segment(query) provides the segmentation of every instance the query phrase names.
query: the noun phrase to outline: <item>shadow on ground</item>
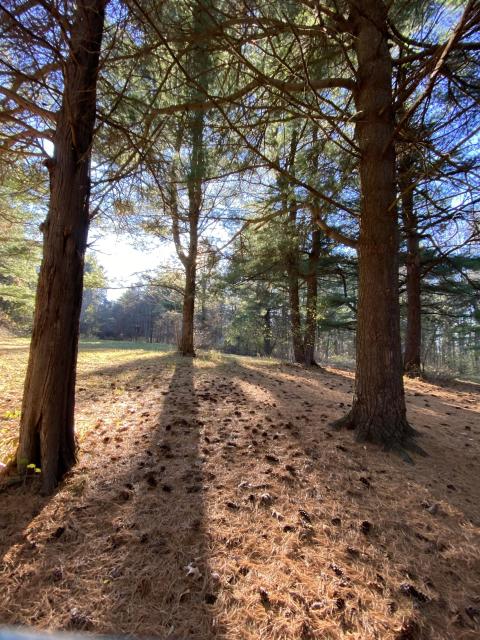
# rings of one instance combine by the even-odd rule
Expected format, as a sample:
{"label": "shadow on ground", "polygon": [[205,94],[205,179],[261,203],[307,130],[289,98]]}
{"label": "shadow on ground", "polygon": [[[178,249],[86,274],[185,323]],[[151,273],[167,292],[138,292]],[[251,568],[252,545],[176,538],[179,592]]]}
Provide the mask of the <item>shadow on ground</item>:
{"label": "shadow on ground", "polygon": [[[310,371],[247,359],[203,357],[194,361],[169,354],[149,357],[84,373],[78,408],[96,423],[81,444],[80,464],[52,501],[44,503],[20,490],[12,491],[0,512],[12,519],[2,545],[0,620],[44,627],[174,638],[301,638],[377,637],[382,638],[474,638],[479,626],[474,614],[478,567],[478,483],[467,483],[478,455],[478,441],[466,452],[452,422],[442,428],[442,414],[451,409],[452,400],[408,392],[412,422],[423,431],[422,444],[432,455],[411,468],[391,454],[354,442],[350,433],[332,433],[327,424],[348,411],[353,378],[340,372]],[[457,415],[465,422],[474,421],[478,414],[462,406]]]}

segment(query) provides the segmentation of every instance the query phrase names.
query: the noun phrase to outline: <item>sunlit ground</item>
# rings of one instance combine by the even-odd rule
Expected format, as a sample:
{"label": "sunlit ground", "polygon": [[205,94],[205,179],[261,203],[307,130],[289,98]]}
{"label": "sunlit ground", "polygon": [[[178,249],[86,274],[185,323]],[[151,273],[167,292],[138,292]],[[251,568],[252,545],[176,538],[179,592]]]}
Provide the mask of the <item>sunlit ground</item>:
{"label": "sunlit ground", "polygon": [[[212,640],[241,640],[379,639],[473,640],[479,637],[480,495],[478,476],[480,453],[480,396],[477,385],[457,384],[442,387],[419,381],[407,381],[408,417],[421,434],[420,442],[430,455],[412,466],[374,446],[355,443],[350,432],[333,433],[327,425],[349,409],[354,374],[336,369],[308,371],[273,360],[228,356],[210,351],[191,361],[155,345],[95,342],[81,345],[75,421],[79,438],[79,462],[51,500],[37,496],[28,482],[0,493],[0,621],[44,628]],[[15,340],[0,344],[3,450],[14,447],[28,342]]]}
{"label": "sunlit ground", "polygon": [[[29,339],[21,338],[1,338],[0,343],[0,463],[5,463],[15,449],[18,431],[18,423],[21,407],[21,393],[24,381],[28,357]],[[174,348],[169,345],[112,341],[81,341],[79,354],[77,388],[82,388],[90,390],[103,389],[104,375],[93,375],[96,370],[100,371],[106,367],[117,367],[133,360],[141,361],[163,353],[167,353]],[[80,418],[77,428],[77,432],[80,437],[87,426]],[[118,379],[119,391],[124,380]]]}

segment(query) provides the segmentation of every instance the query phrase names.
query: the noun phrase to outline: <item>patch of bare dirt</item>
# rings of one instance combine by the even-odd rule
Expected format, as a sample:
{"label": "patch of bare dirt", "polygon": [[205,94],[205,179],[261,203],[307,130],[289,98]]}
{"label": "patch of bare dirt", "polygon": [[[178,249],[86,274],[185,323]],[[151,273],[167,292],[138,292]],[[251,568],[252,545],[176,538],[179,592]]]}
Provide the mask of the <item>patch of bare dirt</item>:
{"label": "patch of bare dirt", "polygon": [[479,389],[468,384],[441,387],[419,381],[406,381],[410,422],[422,433],[421,446],[430,454],[412,466],[378,448],[353,442],[351,433],[333,433],[327,425],[348,410],[354,376],[341,370],[308,371],[257,359],[204,356],[193,361],[170,355],[152,356],[87,372],[79,383],[77,420],[83,427],[79,464],[52,499],[37,498],[28,486],[0,493],[0,622],[45,628],[197,639],[372,639],[387,640],[480,638],[480,572]]}

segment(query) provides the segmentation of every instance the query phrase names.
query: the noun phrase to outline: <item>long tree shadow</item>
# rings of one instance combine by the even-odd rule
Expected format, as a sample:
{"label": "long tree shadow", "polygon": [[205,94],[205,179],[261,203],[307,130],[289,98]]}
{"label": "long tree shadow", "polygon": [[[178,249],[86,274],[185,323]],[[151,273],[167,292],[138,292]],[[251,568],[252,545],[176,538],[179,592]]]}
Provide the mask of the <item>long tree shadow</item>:
{"label": "long tree shadow", "polygon": [[[455,571],[448,567],[454,539],[464,546],[473,543],[449,507],[464,508],[460,495],[444,493],[430,475],[430,462],[419,464],[414,473],[395,457],[383,454],[380,450],[353,442],[350,433],[332,434],[327,423],[348,409],[350,378],[323,372],[306,373],[293,371],[288,380],[282,380],[283,367],[246,366],[235,360],[225,368],[215,363],[210,381],[195,400],[217,394],[222,424],[214,417],[209,433],[217,464],[226,465],[218,474],[215,497],[232,509],[230,521],[236,523],[237,537],[225,541],[248,561],[251,552],[262,571],[268,571],[268,562],[270,530],[262,531],[269,513],[258,501],[269,501],[277,482],[286,488],[280,492],[277,517],[291,518],[290,509],[310,513],[315,524],[336,529],[324,535],[321,554],[338,554],[337,549],[347,546],[355,556],[341,560],[353,581],[368,572],[372,581],[365,597],[373,603],[380,592],[385,599],[391,598],[405,608],[408,597],[399,593],[399,581],[406,580],[438,604],[418,613],[425,620],[443,615],[442,594],[453,594],[452,579],[470,585],[462,576],[472,558],[457,554]],[[215,605],[216,591],[206,567],[208,563],[207,542],[203,539],[205,520],[191,541],[179,528],[180,544],[164,544],[167,568],[172,566],[171,559],[177,557],[175,565],[161,574],[159,586],[147,569],[138,586],[135,577],[128,571],[130,590],[124,585],[121,591],[135,604],[139,588],[148,607],[133,607],[143,615],[138,628],[143,633],[180,634],[199,638],[214,637],[222,632],[208,614]],[[192,395],[177,366],[167,396],[181,385],[185,393],[174,393],[161,415],[166,434],[157,443],[168,462],[175,439],[167,429],[168,425],[189,442],[188,427],[182,422],[176,427],[174,422],[187,414],[198,420],[197,403],[189,404]],[[176,479],[176,484],[186,490],[185,481],[200,501],[200,510],[205,513],[204,493],[196,485],[202,474],[194,478],[173,463],[161,473]],[[165,508],[164,500],[151,505],[143,498],[137,515],[117,521],[122,536],[129,540],[132,524]],[[157,455],[154,441],[144,434],[142,438],[149,448],[138,462],[142,473],[148,474]],[[166,584],[175,585],[158,611],[148,594]],[[302,525],[299,529],[298,555],[300,559],[308,546],[310,530]],[[243,497],[245,481],[251,486],[265,486],[268,492],[262,497],[254,493]],[[375,582],[375,571],[382,573],[386,553],[389,559],[384,583]],[[127,492],[134,491],[139,482],[137,473],[133,478],[124,477]],[[337,623],[347,631],[352,621],[341,612]],[[436,463],[449,469],[448,455],[440,452]],[[198,431],[192,448],[202,460]],[[436,500],[442,500],[437,519],[426,509],[435,508]],[[169,522],[159,528],[169,536],[176,535]],[[120,628],[131,631],[134,618],[127,618]],[[420,565],[409,564],[407,559],[412,549]],[[411,488],[399,498],[399,487],[404,487],[405,477]],[[175,523],[182,523],[188,516],[180,510]],[[141,554],[133,553],[134,565],[142,563]],[[115,623],[121,622],[122,612],[114,609]],[[346,584],[338,588],[347,597],[349,588]],[[160,620],[168,621],[170,628],[159,627]],[[185,626],[184,619],[193,620],[193,627]],[[125,512],[135,499],[128,497]],[[193,463],[187,446],[186,461]],[[220,507],[220,524],[226,522]],[[287,530],[298,525],[287,521]],[[471,625],[467,618],[458,624]],[[257,540],[255,551],[249,545]],[[108,560],[102,560],[102,566],[108,566]]]}
{"label": "long tree shadow", "polygon": [[200,450],[200,431],[202,424],[198,414],[198,402],[195,389],[195,368],[190,359],[177,359],[161,413],[155,419],[153,426],[144,429],[140,439],[141,445],[132,459],[127,473],[115,479],[122,505],[111,522],[113,529],[110,539],[115,562],[110,562],[112,579],[106,590],[113,605],[108,616],[102,620],[102,630],[120,632],[136,631],[144,635],[165,637],[214,638],[213,621],[211,611],[216,598],[215,588],[209,575],[203,494],[209,479],[205,477]]}
{"label": "long tree shadow", "polygon": [[[307,372],[232,358],[198,358],[196,362],[170,355],[92,371],[92,382],[100,371],[105,374],[98,411],[116,397],[119,405],[84,439],[80,464],[53,501],[47,505],[35,532],[30,530],[5,578],[11,588],[0,607],[0,619],[56,628],[86,629],[99,633],[125,633],[170,638],[206,638],[241,637],[233,631],[248,620],[250,636],[267,628],[271,638],[314,637],[328,619],[333,634],[358,630],[391,602],[398,607],[397,621],[410,614],[411,597],[398,590],[401,583],[413,584],[433,601],[421,607],[417,616],[446,622],[443,594],[454,594],[453,581],[463,585],[456,604],[472,585],[472,529],[464,526],[449,507],[455,495],[447,496],[435,512],[435,487],[426,486],[428,461],[408,470],[400,459],[352,441],[350,433],[332,434],[327,423],[347,410],[351,380],[321,372]],[[126,373],[120,396],[115,396],[118,379]],[[287,618],[290,635],[281,626]],[[361,605],[351,598],[361,593]]]}
{"label": "long tree shadow", "polygon": [[[97,449],[98,464],[84,458],[42,515],[41,526],[28,525],[31,513],[21,508],[24,515],[18,523],[19,540],[5,540],[5,550],[10,542],[12,557],[3,576],[10,590],[1,608],[1,622],[29,624],[56,629],[87,630],[98,633],[133,634],[163,638],[220,638],[223,632],[213,617],[217,585],[210,575],[205,527],[204,493],[208,491],[210,478],[205,471],[200,449],[200,431],[203,423],[198,414],[195,367],[191,360],[170,356],[158,360],[163,370],[170,370],[171,378],[166,373],[157,388],[152,389],[148,405],[140,405],[130,423],[124,422],[110,426],[108,435],[101,440],[97,430],[87,437],[84,446]],[[143,373],[131,365],[132,381],[141,381]],[[138,390],[132,397],[137,404],[142,391]],[[208,380],[202,380],[202,388],[208,388]]]}
{"label": "long tree shadow", "polygon": [[[6,560],[9,549],[18,545],[22,550],[25,560],[36,555],[36,544],[33,540],[31,531],[27,533],[29,526],[55,496],[44,497],[39,494],[38,479],[27,478],[20,484],[8,484],[10,479],[5,477],[0,483],[0,560]],[[105,399],[109,402],[122,401],[121,397],[117,395],[116,384],[112,388],[111,378],[121,378],[124,391],[131,390],[138,396],[147,380],[149,375],[160,367],[174,369],[176,360],[173,354],[164,352],[159,352],[150,356],[131,360],[127,363],[94,368],[79,375],[77,385],[76,404],[77,408],[85,405],[94,408],[96,401]],[[28,350],[28,344],[9,348]],[[80,422],[77,411],[76,422]],[[84,387],[87,381],[88,387]]]}
{"label": "long tree shadow", "polygon": [[17,545],[25,545],[25,550],[32,549],[25,532],[28,526],[35,517],[39,515],[48,504],[51,498],[41,496],[38,491],[39,483],[35,483],[33,490],[28,478],[23,486],[4,484],[0,492],[0,560],[5,566],[8,562],[8,553],[11,548]]}

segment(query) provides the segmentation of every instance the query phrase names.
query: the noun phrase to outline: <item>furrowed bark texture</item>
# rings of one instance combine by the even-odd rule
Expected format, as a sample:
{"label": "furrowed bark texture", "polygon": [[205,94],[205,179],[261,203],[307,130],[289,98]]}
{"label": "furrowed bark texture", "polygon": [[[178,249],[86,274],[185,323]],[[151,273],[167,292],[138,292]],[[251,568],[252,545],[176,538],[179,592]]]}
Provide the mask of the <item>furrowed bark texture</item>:
{"label": "furrowed bark texture", "polygon": [[395,155],[393,139],[394,123],[391,82],[392,78],[392,66],[387,39],[387,11],[382,0],[365,0],[361,3],[351,2],[358,67],[356,98],[357,111],[363,115],[356,126],[356,137],[360,149],[361,207],[361,219],[359,243],[359,287],[356,378],[354,399],[351,411],[340,423],[355,430],[359,440],[381,443],[388,448],[402,445],[413,431],[407,423],[402,374],[403,370],[400,337],[398,275],[398,222],[395,204],[396,190]]}
{"label": "furrowed bark texture", "polygon": [[50,182],[50,198],[48,215],[44,224],[43,258],[38,281],[32,338],[24,391],[17,462],[19,469],[24,469],[26,464],[34,463],[41,468],[43,492],[50,493],[75,462],[74,414],[76,366],[83,281],[84,261],[89,223],[90,158],[96,111],[96,87],[104,19],[105,0],[79,0],[71,33],[70,52],[65,64],[63,99],[56,130],[54,158],[49,162]]}

